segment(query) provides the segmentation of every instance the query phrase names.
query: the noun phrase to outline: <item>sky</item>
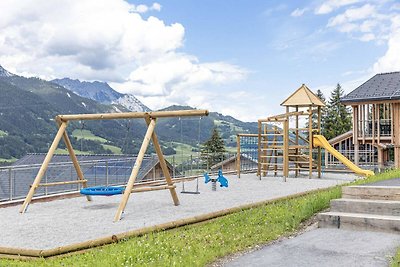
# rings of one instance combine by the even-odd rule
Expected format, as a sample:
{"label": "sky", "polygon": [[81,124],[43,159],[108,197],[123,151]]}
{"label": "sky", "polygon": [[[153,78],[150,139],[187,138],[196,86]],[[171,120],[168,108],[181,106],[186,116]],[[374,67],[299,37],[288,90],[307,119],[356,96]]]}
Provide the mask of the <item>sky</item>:
{"label": "sky", "polygon": [[40,77],[47,80],[66,77],[89,81],[97,80],[107,82],[118,91],[132,94],[152,109],[158,109],[174,104],[203,108],[229,115],[245,121],[255,121],[260,118],[285,112],[279,104],[304,82],[312,91],[321,90],[327,98],[339,82],[347,94],[377,73],[400,71],[400,0],[317,0],[313,1],[245,0],[201,0],[136,1],[112,0],[36,0],[26,1],[0,0],[0,65],[19,75]]}

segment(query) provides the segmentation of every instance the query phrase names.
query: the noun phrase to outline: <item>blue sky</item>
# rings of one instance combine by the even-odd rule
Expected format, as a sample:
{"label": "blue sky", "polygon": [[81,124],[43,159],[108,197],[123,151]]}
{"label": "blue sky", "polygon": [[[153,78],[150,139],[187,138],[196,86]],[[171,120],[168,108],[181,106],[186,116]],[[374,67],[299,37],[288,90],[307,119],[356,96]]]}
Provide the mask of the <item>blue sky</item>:
{"label": "blue sky", "polygon": [[[245,120],[253,120],[283,111],[279,103],[304,82],[313,90],[321,89],[327,96],[337,83],[341,83],[345,91],[349,92],[376,73],[400,70],[400,1],[356,0],[285,1],[180,1],[176,0],[160,1],[87,0],[79,1],[62,1],[56,5],[37,0],[35,7],[20,2],[17,7],[1,3],[1,7],[9,10],[9,17],[0,19],[0,64],[17,73],[50,79],[65,76],[87,80],[100,80],[109,82],[118,91],[132,93],[153,109],[172,104],[185,104],[201,108],[206,108]],[[24,37],[23,33],[29,25],[35,25],[37,32]],[[65,21],[55,16],[49,16],[49,12],[64,14]],[[26,18],[25,24],[15,22],[15,17]],[[5,42],[10,35],[12,42]],[[81,13],[88,15],[82,19]]]}

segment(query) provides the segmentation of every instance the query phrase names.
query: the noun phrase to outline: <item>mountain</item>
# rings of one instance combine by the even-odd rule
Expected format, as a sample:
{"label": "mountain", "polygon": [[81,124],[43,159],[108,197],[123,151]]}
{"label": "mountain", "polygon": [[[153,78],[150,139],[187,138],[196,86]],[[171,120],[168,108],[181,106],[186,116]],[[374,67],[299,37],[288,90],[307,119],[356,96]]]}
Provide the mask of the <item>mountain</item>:
{"label": "mountain", "polygon": [[[0,159],[20,158],[27,153],[40,153],[47,152],[57,130],[54,119],[57,114],[64,114],[126,112],[130,110],[121,105],[111,104],[103,104],[91,99],[82,97],[58,84],[37,78],[28,78],[12,74],[0,66]],[[133,154],[138,152],[144,135],[146,131],[146,126],[144,120],[138,119],[89,121],[81,122],[77,121],[69,123],[68,132],[74,147],[92,153],[112,153],[111,149],[125,153]],[[213,128],[217,127],[228,146],[235,146],[235,137],[238,132],[257,132],[257,123],[250,123],[242,122],[230,116],[225,116],[215,112],[210,112],[209,116],[201,118],[197,117],[169,118],[159,119],[156,127],[162,147],[170,153],[174,153],[174,148],[179,149],[176,144],[181,143],[191,145],[195,148],[200,143],[204,143],[210,136]],[[126,101],[124,105],[141,105],[127,95],[123,95],[120,101]],[[186,106],[172,106],[162,110],[170,110],[193,109]],[[65,147],[61,141],[59,148]],[[149,152],[153,152],[151,146]]]}
{"label": "mountain", "polygon": [[13,76],[15,75],[11,73],[5,69],[1,66],[0,67],[0,77],[8,77]]}
{"label": "mountain", "polygon": [[116,91],[106,83],[97,81],[91,82],[77,80],[77,79],[64,78],[62,79],[55,79],[51,81],[72,91],[78,95],[87,98],[91,99],[103,104],[113,104],[120,105],[126,108],[131,111],[146,112],[151,110],[142,103],[134,96],[130,94],[122,94]]}

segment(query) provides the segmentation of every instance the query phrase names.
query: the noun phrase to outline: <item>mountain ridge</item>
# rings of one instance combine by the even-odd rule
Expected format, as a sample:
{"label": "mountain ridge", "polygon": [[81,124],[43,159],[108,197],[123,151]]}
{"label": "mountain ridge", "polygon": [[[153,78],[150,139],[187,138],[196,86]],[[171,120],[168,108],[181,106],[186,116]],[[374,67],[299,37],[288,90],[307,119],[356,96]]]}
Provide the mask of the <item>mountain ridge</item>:
{"label": "mountain ridge", "polygon": [[51,81],[72,91],[78,95],[87,98],[91,99],[103,104],[113,104],[120,105],[126,108],[131,111],[139,111],[137,112],[152,111],[140,101],[132,94],[123,94],[118,92],[114,89],[106,82],[95,81],[91,82],[85,81],[81,81],[77,79],[65,78],[60,79],[55,79]]}

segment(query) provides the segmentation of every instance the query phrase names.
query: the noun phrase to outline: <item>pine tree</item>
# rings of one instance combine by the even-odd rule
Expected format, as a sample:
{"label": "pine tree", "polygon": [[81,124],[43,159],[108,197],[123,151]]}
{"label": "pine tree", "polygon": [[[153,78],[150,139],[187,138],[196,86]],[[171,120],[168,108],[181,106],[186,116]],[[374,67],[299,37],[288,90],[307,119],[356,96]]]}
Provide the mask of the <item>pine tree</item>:
{"label": "pine tree", "polygon": [[202,147],[201,152],[201,156],[207,163],[209,167],[210,167],[215,164],[221,162],[224,158],[224,154],[226,151],[224,142],[216,128],[214,128],[211,136],[210,139],[205,142]]}
{"label": "pine tree", "polygon": [[[321,107],[321,133],[325,132],[324,131],[324,123],[326,115],[326,107]],[[317,113],[313,113],[312,118],[313,125],[313,129],[317,129],[318,127],[317,122],[318,118],[318,114]],[[326,104],[326,100],[321,90],[317,90],[316,96],[325,104]],[[306,126],[307,129],[309,125],[308,120],[307,119]]]}
{"label": "pine tree", "polygon": [[323,135],[329,140],[352,129],[352,125],[351,114],[347,107],[341,103],[340,99],[343,97],[344,93],[343,89],[341,87],[339,83],[336,87],[332,92],[326,109],[326,114],[324,120],[324,126]]}

